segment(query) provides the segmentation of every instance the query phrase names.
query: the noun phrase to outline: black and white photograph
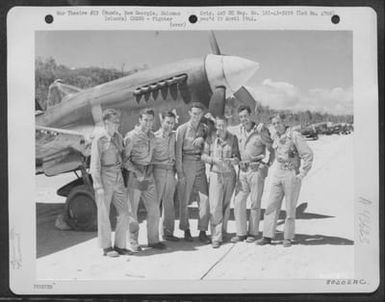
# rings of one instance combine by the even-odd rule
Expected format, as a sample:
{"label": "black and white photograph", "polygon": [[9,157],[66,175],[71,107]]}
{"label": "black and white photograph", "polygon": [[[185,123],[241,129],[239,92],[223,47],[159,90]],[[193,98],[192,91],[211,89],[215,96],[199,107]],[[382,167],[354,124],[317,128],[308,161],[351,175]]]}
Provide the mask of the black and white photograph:
{"label": "black and white photograph", "polygon": [[[278,31],[123,32],[51,31],[36,33],[35,83],[36,87],[36,141],[37,273],[41,278],[92,279],[232,279],[346,277],[351,277],[354,269],[353,186],[353,147],[354,127],[352,81],[352,32]],[[127,221],[122,228],[117,222],[122,219],[118,209],[111,214],[108,207],[129,202],[125,215],[140,224],[132,247]],[[108,160],[107,147],[99,143],[99,152],[92,153],[92,139],[97,139],[96,127],[106,130],[112,138],[117,130],[117,140]],[[135,170],[143,169],[143,180],[125,185],[121,169],[129,176],[139,177]],[[98,188],[104,191],[103,201],[96,201],[95,177],[99,178]],[[107,127],[110,116],[116,120],[118,127],[112,131]],[[226,142],[228,132],[236,137],[236,144]],[[128,251],[115,260],[108,257],[121,255],[114,247]],[[233,158],[222,173],[222,161]],[[288,159],[298,161],[298,166],[288,167]],[[98,166],[97,176],[92,174],[92,163]],[[183,187],[176,189],[179,178],[184,178]],[[106,207],[103,220],[99,207]],[[218,147],[218,138],[227,145]],[[110,240],[114,230],[115,241]]]}
{"label": "black and white photograph", "polygon": [[[166,30],[128,29],[111,30],[83,28],[50,30],[39,28],[33,32],[33,76],[29,85],[34,92],[33,140],[31,153],[35,157],[32,180],[33,192],[28,198],[35,211],[31,214],[33,279],[43,282],[119,281],[122,288],[126,282],[176,281],[196,281],[209,291],[211,281],[267,282],[323,279],[323,286],[343,281],[355,288],[368,280],[357,277],[359,248],[370,236],[365,223],[373,209],[357,213],[358,151],[357,108],[362,102],[355,92],[356,86],[353,30],[345,28],[332,30],[287,28],[275,29],[251,28],[246,29],[202,28],[198,30]],[[13,229],[13,270],[21,266],[20,235]],[[379,202],[359,195],[363,205]],[[277,291],[295,291],[286,286]],[[263,292],[264,288],[255,288],[255,292]],[[202,289],[197,284],[191,291]]]}

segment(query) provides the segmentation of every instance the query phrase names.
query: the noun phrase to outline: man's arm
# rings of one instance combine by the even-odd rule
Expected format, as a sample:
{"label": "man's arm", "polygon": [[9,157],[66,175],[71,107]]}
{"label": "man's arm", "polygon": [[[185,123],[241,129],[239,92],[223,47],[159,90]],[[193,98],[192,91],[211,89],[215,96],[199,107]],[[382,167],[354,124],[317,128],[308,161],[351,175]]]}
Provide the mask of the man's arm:
{"label": "man's arm", "polygon": [[209,164],[213,165],[213,164],[224,167],[225,163],[223,160],[223,159],[213,156],[210,155],[211,143],[213,142],[210,142],[210,138],[207,138],[205,142],[203,151],[201,156],[201,160],[206,163]]}
{"label": "man's arm", "polygon": [[302,164],[300,170],[299,177],[304,178],[312,167],[313,159],[313,152],[308,145],[301,134],[297,132],[293,132],[293,141],[295,146],[302,161]]}
{"label": "man's arm", "polygon": [[261,135],[262,142],[264,143],[269,153],[269,158],[267,162],[268,166],[270,166],[273,164],[275,157],[275,151],[273,147],[272,148],[273,142],[270,132],[266,126],[263,126],[260,133]]}
{"label": "man's arm", "polygon": [[177,128],[176,133],[175,153],[176,171],[177,169],[178,178],[182,178],[184,177],[184,173],[182,163],[182,153],[184,134],[184,129],[183,125],[182,125]]}
{"label": "man's arm", "polygon": [[210,155],[210,144],[207,139],[204,144],[204,148],[201,156],[201,160],[208,164],[213,164],[214,162],[213,156],[212,158]]}
{"label": "man's arm", "polygon": [[124,164],[125,155],[124,152],[124,141],[123,136],[119,133],[117,133],[118,141],[118,146],[119,154],[122,165]]}
{"label": "man's arm", "polygon": [[192,143],[195,148],[199,148],[202,150],[203,150],[202,146],[204,146],[205,141],[208,137],[209,127],[205,124],[201,122],[200,122],[198,126],[198,130],[197,131],[195,140]]}
{"label": "man's arm", "polygon": [[128,133],[124,139],[124,167],[126,170],[134,172],[137,176],[139,176],[143,173],[141,171],[137,169],[135,165],[132,163],[131,158],[131,154],[134,142],[133,139],[129,133]]}
{"label": "man's arm", "polygon": [[241,158],[240,153],[238,141],[238,138],[234,135],[233,141],[232,152],[232,157],[234,158],[236,158],[240,161]]}
{"label": "man's arm", "polygon": [[176,160],[175,157],[176,140],[176,134],[174,131],[171,135],[171,148],[170,152],[171,152],[170,156],[173,161],[174,165]]}
{"label": "man's arm", "polygon": [[102,152],[99,142],[99,138],[97,137],[92,141],[91,148],[90,169],[90,173],[92,177],[93,181],[93,186],[95,190],[103,189],[103,184],[101,178],[101,150]]}

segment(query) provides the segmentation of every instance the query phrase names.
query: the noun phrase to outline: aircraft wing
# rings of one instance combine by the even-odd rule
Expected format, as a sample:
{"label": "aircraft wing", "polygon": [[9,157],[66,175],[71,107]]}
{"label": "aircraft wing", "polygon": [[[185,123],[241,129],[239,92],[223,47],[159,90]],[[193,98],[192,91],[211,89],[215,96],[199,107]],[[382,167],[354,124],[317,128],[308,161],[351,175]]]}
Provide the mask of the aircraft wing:
{"label": "aircraft wing", "polygon": [[85,137],[82,133],[73,131],[40,126],[36,126],[35,136],[36,150],[36,174],[43,173],[48,176],[52,176],[71,171],[77,170],[86,163],[86,159],[90,156],[90,140]]}

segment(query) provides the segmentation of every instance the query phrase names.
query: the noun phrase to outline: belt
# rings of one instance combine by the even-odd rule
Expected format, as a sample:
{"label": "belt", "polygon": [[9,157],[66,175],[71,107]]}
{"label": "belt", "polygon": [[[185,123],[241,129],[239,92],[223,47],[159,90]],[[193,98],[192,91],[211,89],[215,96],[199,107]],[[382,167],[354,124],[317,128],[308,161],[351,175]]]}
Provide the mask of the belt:
{"label": "belt", "polygon": [[185,155],[199,155],[202,153],[199,151],[190,151],[192,152],[187,151],[183,151],[182,154]]}
{"label": "belt", "polygon": [[[240,170],[244,172],[248,172],[249,171],[251,162],[240,162]],[[255,169],[258,169],[260,164],[260,162],[252,162],[255,166],[256,164]]]}
{"label": "belt", "polygon": [[140,164],[133,162],[133,163],[136,167],[145,168],[149,166],[150,166],[150,162],[149,164]]}
{"label": "belt", "polygon": [[136,168],[143,173],[148,173],[148,171],[151,171],[152,167],[152,165],[151,164],[145,165],[134,163],[133,163]]}
{"label": "belt", "polygon": [[225,172],[212,170],[210,172],[218,174],[224,176],[230,176],[234,174],[235,174],[235,170],[233,171],[227,171]]}
{"label": "belt", "polygon": [[284,164],[284,163],[288,163],[290,161],[281,158],[277,158],[277,162]]}
{"label": "belt", "polygon": [[154,168],[159,169],[163,169],[169,171],[175,171],[175,169],[174,165],[160,164],[154,164]]}
{"label": "belt", "polygon": [[283,170],[294,170],[296,169],[294,165],[291,161],[282,159],[281,158],[277,158],[277,162],[279,163],[278,167]]}
{"label": "belt", "polygon": [[135,163],[133,163],[134,166],[139,169],[144,170],[149,169],[147,168],[151,167],[151,164],[144,165]]}
{"label": "belt", "polygon": [[103,164],[100,166],[105,167],[110,167],[121,166],[121,163],[119,162],[112,164]]}
{"label": "belt", "polygon": [[199,153],[195,154],[183,154],[182,156],[182,160],[187,160],[200,161],[201,157],[201,154]]}

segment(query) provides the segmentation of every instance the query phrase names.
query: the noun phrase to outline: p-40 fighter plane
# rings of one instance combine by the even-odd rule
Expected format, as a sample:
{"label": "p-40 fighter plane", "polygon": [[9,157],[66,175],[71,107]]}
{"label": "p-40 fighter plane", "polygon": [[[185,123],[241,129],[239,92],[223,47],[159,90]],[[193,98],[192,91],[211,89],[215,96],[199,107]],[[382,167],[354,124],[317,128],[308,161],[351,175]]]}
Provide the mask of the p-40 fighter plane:
{"label": "p-40 fighter plane", "polygon": [[[234,102],[249,104],[252,108],[256,106],[254,99],[242,85],[258,70],[258,63],[243,58],[221,54],[214,33],[210,32],[210,42],[213,53],[203,58],[188,59],[139,72],[84,90],[80,90],[75,87],[56,83],[63,88],[64,96],[59,102],[48,106],[47,111],[36,112],[36,174],[44,173],[47,177],[74,171],[78,178],[57,190],[57,194],[66,197],[66,220],[73,228],[83,230],[94,229],[96,221],[96,209],[91,179],[88,173],[90,150],[90,142],[95,129],[103,127],[102,112],[105,108],[115,108],[121,112],[121,123],[120,132],[124,135],[133,128],[137,122],[139,111],[144,108],[151,107],[158,112],[173,110],[179,117],[179,124],[188,120],[188,106],[190,102],[201,102],[214,116],[223,115],[228,108],[235,108]],[[155,123],[159,123],[158,116]]]}

